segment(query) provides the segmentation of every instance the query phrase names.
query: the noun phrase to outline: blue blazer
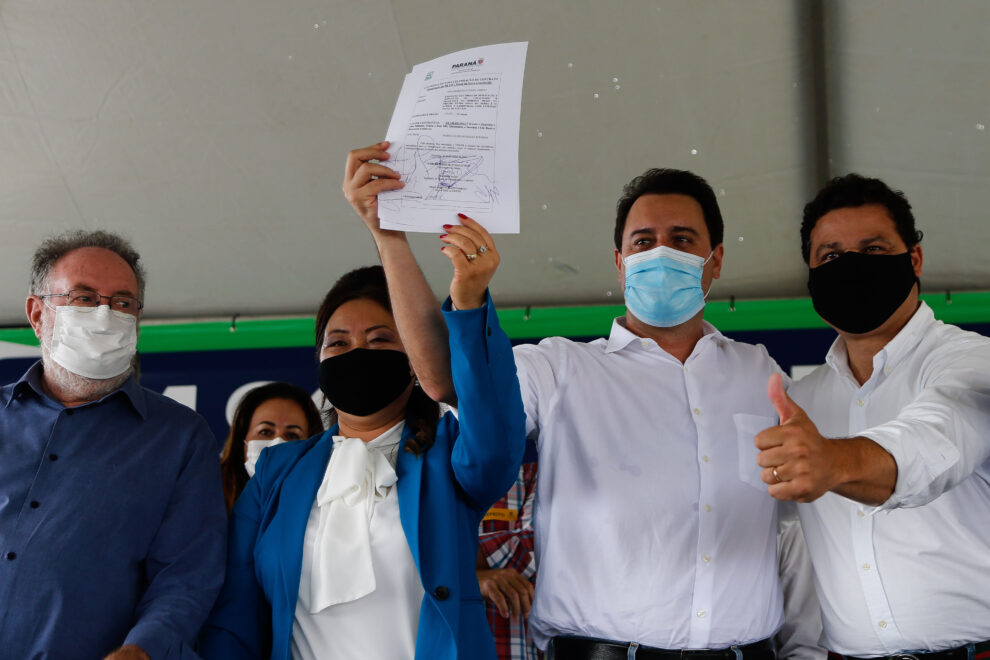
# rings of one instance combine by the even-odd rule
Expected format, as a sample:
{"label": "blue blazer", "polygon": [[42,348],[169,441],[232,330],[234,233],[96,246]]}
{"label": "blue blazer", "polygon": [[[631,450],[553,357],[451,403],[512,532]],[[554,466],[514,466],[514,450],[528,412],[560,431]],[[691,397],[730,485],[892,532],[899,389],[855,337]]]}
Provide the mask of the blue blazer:
{"label": "blue blazer", "polygon": [[[499,326],[491,299],[480,309],[444,313],[449,328],[453,378],[459,401],[458,419],[449,411],[440,419],[434,445],[420,457],[400,449],[396,467],[400,519],[425,591],[420,613],[416,647],[416,659],[496,660],[495,652],[475,572],[479,523],[490,505],[502,497],[516,478],[525,447],[525,418],[510,343]],[[202,633],[199,652],[207,660],[272,657],[279,660],[291,658],[291,639],[300,578],[304,535],[310,511],[330,458],[336,427],[319,436],[263,450],[254,475],[234,507],[230,523],[225,584]],[[401,440],[404,445],[411,430],[407,427]]]}

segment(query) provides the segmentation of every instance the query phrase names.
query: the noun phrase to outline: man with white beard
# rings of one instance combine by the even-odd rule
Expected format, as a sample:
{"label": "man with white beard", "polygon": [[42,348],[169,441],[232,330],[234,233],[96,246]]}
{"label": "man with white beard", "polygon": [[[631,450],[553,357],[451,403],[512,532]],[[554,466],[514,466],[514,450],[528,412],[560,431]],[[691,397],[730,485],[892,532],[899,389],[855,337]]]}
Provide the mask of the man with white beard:
{"label": "man with white beard", "polygon": [[133,368],[144,289],[144,274],[138,253],[122,238],[103,231],[73,231],[44,241],[34,255],[26,314],[41,344],[42,358],[17,382],[0,388],[0,603],[0,647],[9,658],[105,658],[117,660],[195,657],[191,645],[221,586],[224,573],[225,520],[215,439],[203,419],[191,410],[137,384]]}

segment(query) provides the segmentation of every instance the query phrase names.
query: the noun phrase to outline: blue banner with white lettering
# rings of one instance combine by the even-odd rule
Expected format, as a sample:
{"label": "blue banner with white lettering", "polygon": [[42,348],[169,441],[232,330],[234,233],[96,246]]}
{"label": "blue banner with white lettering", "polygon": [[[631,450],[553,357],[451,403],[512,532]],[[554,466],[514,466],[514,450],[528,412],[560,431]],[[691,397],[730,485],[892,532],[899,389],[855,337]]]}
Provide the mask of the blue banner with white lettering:
{"label": "blue banner with white lettering", "polygon": [[[251,388],[270,381],[285,381],[295,384],[312,393],[318,408],[324,402],[317,381],[317,364],[312,347],[158,353],[143,355],[141,359],[141,384],[191,407],[204,416],[217,438],[219,450],[228,433],[230,416],[242,396]],[[803,329],[735,332],[724,333],[735,340],[763,344],[785,372],[799,378],[813,367],[822,363],[825,355],[836,336],[831,329]],[[6,383],[18,380],[36,359],[37,349],[0,342],[0,382]],[[990,336],[990,323],[963,327]]]}

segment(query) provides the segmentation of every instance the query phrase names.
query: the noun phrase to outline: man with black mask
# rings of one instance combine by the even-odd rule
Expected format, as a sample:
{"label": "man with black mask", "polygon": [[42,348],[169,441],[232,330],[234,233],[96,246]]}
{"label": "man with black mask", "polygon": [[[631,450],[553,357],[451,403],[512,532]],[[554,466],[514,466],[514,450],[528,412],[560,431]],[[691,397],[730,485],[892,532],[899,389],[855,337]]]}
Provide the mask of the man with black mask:
{"label": "man with black mask", "polygon": [[810,267],[809,290],[817,313],[839,333],[822,366],[784,393],[778,376],[770,379],[769,394],[782,422],[756,436],[763,481],[777,499],[806,502],[798,506],[814,569],[824,625],[823,641],[833,660],[857,657],[888,657],[904,653],[928,660],[974,660],[990,656],[990,486],[990,339],[935,320],[932,310],[919,299],[922,250],[908,200],[879,180],[852,174],[832,180],[805,208],[801,232],[803,256]]}

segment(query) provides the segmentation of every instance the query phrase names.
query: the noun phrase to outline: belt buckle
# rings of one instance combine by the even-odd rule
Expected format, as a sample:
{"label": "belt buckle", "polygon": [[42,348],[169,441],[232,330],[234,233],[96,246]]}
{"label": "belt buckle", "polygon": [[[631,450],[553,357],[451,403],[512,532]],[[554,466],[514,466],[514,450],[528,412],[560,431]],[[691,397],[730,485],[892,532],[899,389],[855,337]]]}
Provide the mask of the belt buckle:
{"label": "belt buckle", "polygon": [[918,656],[913,654],[905,653],[899,653],[888,656],[889,660],[919,660]]}

